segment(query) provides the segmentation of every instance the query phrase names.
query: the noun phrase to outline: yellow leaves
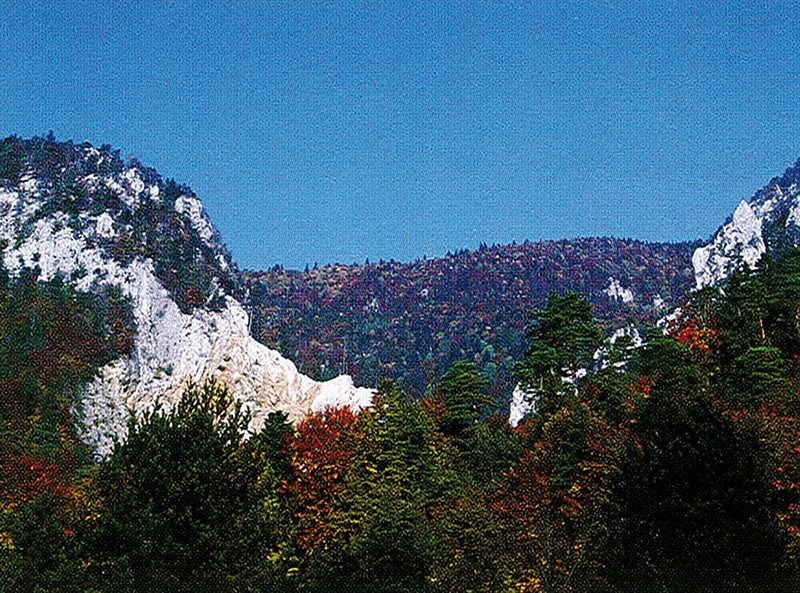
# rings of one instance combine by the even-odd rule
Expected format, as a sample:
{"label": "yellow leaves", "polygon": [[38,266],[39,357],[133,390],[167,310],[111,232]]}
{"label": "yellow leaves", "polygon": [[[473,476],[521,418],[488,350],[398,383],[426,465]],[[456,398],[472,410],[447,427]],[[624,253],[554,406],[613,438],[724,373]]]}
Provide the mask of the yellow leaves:
{"label": "yellow leaves", "polygon": [[0,532],[0,548],[8,550],[12,550],[16,549],[12,538],[11,534],[7,532]]}
{"label": "yellow leaves", "polygon": [[542,590],[541,586],[541,582],[539,578],[535,576],[531,576],[522,581],[517,582],[514,586],[515,590],[519,593],[534,593]]}

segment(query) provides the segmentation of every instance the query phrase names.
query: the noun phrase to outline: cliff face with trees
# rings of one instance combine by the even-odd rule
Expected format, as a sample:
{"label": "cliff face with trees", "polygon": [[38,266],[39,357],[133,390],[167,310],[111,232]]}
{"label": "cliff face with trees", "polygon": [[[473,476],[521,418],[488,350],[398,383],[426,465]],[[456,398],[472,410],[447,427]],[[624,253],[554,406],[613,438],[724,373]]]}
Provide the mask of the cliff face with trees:
{"label": "cliff face with trees", "polygon": [[495,395],[508,397],[515,382],[513,364],[523,354],[528,311],[543,305],[549,292],[577,291],[591,302],[600,325],[607,330],[631,324],[652,325],[685,296],[695,282],[691,265],[692,244],[656,244],[614,239],[582,239],[488,247],[408,264],[388,262],[358,266],[332,266],[301,272],[278,269],[245,274],[251,290],[250,302],[254,316],[254,336],[296,362],[302,370],[319,380],[346,371],[362,385],[375,386],[381,378],[391,377],[419,396],[458,359],[471,359],[492,382]]}
{"label": "cliff face with trees", "polygon": [[[93,306],[93,296],[116,294],[118,303],[128,311],[125,323],[104,329],[128,337],[128,348],[115,350],[111,358],[98,350],[83,357],[91,360],[91,372],[84,372],[84,359],[76,372],[80,377],[80,392],[73,403],[80,411],[84,439],[94,445],[101,456],[109,451],[114,438],[124,437],[128,414],[144,412],[158,398],[179,399],[187,381],[213,377],[230,382],[235,398],[249,402],[254,430],[277,407],[298,419],[313,406],[337,403],[357,406],[369,401],[370,391],[355,389],[347,376],[321,385],[298,372],[295,364],[251,338],[247,314],[237,299],[242,293],[240,275],[199,200],[189,188],[161,176],[133,159],[125,161],[107,145],[97,148],[88,143],[58,142],[52,137],[25,139],[14,136],[0,140],[0,274],[14,284],[24,278],[29,286],[59,281],[75,299],[69,314],[91,317],[83,308]],[[15,365],[38,352],[39,344],[25,338],[8,344],[8,362]],[[45,367],[63,365],[57,348],[46,351],[38,362]],[[39,331],[34,310],[31,331]]]}
{"label": "cliff face with trees", "polygon": [[[720,284],[689,293],[688,246],[593,239],[479,249],[406,266],[393,263],[236,277],[192,197],[137,166],[122,170],[114,151],[40,139],[0,142],[0,227],[4,259],[0,271],[0,583],[11,592],[263,591],[316,592],[797,591],[800,581],[800,255],[788,240],[770,250],[769,224],[791,231],[800,203],[794,176],[780,178],[771,194],[758,193],[750,214],[724,224],[700,259],[714,263],[701,278],[738,268]],[[149,277],[172,302],[176,319],[219,320],[225,290],[246,294],[261,313],[254,328],[323,357],[309,359],[322,374],[333,364],[352,365],[381,386],[366,409],[334,408],[312,411],[293,424],[284,413],[250,409],[239,394],[214,381],[189,385],[180,397],[130,416],[125,440],[116,442],[102,459],[81,438],[84,389],[106,363],[135,352],[143,330],[158,325],[159,314],[145,315],[128,283],[104,282],[115,266],[154,265]],[[650,325],[682,297],[682,313],[637,341],[604,342],[602,359],[594,358],[606,329],[629,321]],[[518,380],[532,406],[520,425],[511,427],[494,393]],[[151,263],[159,253],[168,263],[191,248],[197,257],[197,271]],[[754,271],[734,257],[753,244],[762,256]],[[234,342],[251,344],[243,309]],[[791,208],[773,199],[758,199],[786,194]],[[101,189],[94,175],[110,171]],[[250,414],[263,414],[255,429]]]}

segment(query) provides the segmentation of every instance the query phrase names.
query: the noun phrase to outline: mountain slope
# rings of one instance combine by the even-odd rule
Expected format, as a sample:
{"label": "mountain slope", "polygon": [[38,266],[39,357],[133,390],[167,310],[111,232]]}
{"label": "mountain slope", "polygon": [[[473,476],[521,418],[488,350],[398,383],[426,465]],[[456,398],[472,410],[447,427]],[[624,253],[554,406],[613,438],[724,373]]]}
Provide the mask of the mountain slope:
{"label": "mountain slope", "polygon": [[106,145],[98,150],[87,143],[78,145],[40,138],[23,140],[13,137],[0,142],[0,244],[4,271],[13,279],[28,271],[44,282],[57,277],[82,292],[98,291],[109,286],[118,288],[132,308],[135,336],[131,354],[102,367],[98,377],[87,387],[80,407],[85,439],[104,454],[115,437],[123,435],[129,415],[151,407],[162,397],[167,404],[179,398],[188,382],[218,376],[253,415],[252,428],[256,430],[268,412],[281,408],[297,421],[306,411],[330,404],[367,405],[371,392],[355,388],[348,376],[320,383],[298,373],[294,364],[250,338],[248,316],[236,298],[241,293],[236,268],[194,193],[134,161],[125,163]]}
{"label": "mountain slope", "polygon": [[591,238],[489,247],[409,264],[390,262],[360,266],[330,266],[304,273],[280,269],[248,273],[254,314],[254,333],[260,340],[289,356],[306,372],[320,379],[345,370],[362,384],[373,385],[382,377],[394,377],[419,394],[457,359],[473,359],[495,383],[496,394],[508,397],[514,384],[513,364],[523,356],[528,312],[544,304],[549,291],[577,290],[591,301],[602,324],[607,330],[632,323],[653,324],[689,291],[694,281],[690,260],[694,244],[658,244],[627,240]]}

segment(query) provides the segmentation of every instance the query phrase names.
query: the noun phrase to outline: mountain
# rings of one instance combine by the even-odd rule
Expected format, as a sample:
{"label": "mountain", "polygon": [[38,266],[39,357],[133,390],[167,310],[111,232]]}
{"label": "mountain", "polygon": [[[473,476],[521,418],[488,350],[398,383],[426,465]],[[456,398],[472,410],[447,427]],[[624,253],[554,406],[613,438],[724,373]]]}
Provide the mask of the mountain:
{"label": "mountain", "polygon": [[[800,580],[800,416],[796,401],[800,383],[800,252],[797,248],[797,165],[744,203],[707,243],[663,245],[604,238],[489,247],[434,260],[240,274],[193,192],[105,147],[12,138],[0,141],[0,577],[8,591],[224,590],[229,591],[538,591],[544,581],[573,590],[796,591]],[[547,300],[523,374],[541,403],[519,428],[496,413],[484,379],[470,363],[455,365],[443,377],[436,366],[467,355],[500,378],[514,361],[512,347],[522,347],[526,309],[542,304],[547,291],[579,290],[589,297],[607,332],[631,337],[600,366],[593,355],[603,339],[582,296],[573,294]],[[327,356],[311,363],[358,370],[369,385],[371,372],[412,380],[419,368],[441,383],[437,392],[418,400],[388,381],[376,396],[342,376],[321,384],[297,372],[295,365],[250,337],[249,331]],[[184,384],[215,375],[256,418],[230,414],[228,394],[211,384],[183,391]],[[366,406],[358,415],[345,407],[307,415],[293,426],[280,415],[268,417],[257,435],[251,434],[270,409],[285,408],[294,416],[328,405]],[[676,320],[665,335],[649,334],[643,348],[629,323],[651,323],[666,314]],[[156,406],[160,396],[169,410],[142,415],[129,436],[106,456],[113,437],[123,435],[128,414]],[[724,284],[730,272],[764,253],[772,260]],[[96,459],[75,433],[76,417],[102,459]],[[716,283],[725,290],[690,291]]]}
{"label": "mountain", "polygon": [[797,246],[800,238],[800,160],[793,166],[788,168],[782,176],[773,178],[766,186],[756,192],[749,201],[741,200],[730,218],[718,229],[709,242],[696,250],[692,258],[697,288],[721,283],[744,262],[753,268],[765,252],[779,258],[785,250]]}
{"label": "mountain", "polygon": [[[623,326],[652,324],[672,310],[694,288],[722,282],[743,260],[752,266],[765,251],[778,256],[800,238],[800,162],[741,204],[707,244],[663,244],[604,238],[593,238],[487,247],[407,264],[392,261],[360,266],[335,265],[303,272],[275,268],[269,271],[240,273],[194,192],[134,160],[124,161],[112,147],[12,137],[0,141],[0,275],[25,289],[25,282],[62,283],[80,294],[93,295],[99,313],[53,331],[47,349],[60,342],[53,336],[74,335],[84,326],[86,339],[61,340],[60,361],[94,359],[99,368],[74,405],[83,420],[83,438],[104,453],[115,437],[123,435],[129,415],[178,398],[188,382],[214,376],[228,385],[252,415],[255,430],[271,410],[283,409],[296,421],[307,411],[330,405],[366,406],[376,383],[385,376],[398,379],[410,392],[420,395],[458,359],[472,359],[493,382],[496,397],[508,398],[515,383],[513,366],[524,355],[527,313],[543,304],[551,291],[577,290],[591,301],[602,326],[609,332]],[[57,285],[38,292],[44,310],[66,300]],[[28,325],[38,323],[33,312]]]}
{"label": "mountain", "polygon": [[335,265],[302,272],[275,268],[266,272],[245,272],[254,314],[253,332],[260,340],[293,359],[304,372],[321,379],[348,371],[359,384],[372,385],[383,376],[397,378],[408,390],[420,394],[457,359],[473,359],[494,382],[495,395],[507,398],[515,383],[513,365],[524,353],[527,316],[532,309],[542,306],[549,292],[576,290],[588,298],[602,327],[609,332],[628,325],[649,326],[672,311],[694,289],[721,283],[744,262],[753,267],[765,252],[777,257],[800,242],[800,161],[746,200],[741,201],[732,215],[707,242],[664,244],[605,238],[593,238],[487,247],[407,264],[392,261],[360,266]]}
{"label": "mountain", "polygon": [[112,147],[56,142],[52,137],[27,140],[11,137],[0,142],[0,245],[3,276],[13,279],[33,276],[39,283],[62,282],[80,293],[99,293],[113,286],[130,307],[130,330],[134,336],[127,354],[103,365],[95,379],[84,388],[76,405],[83,422],[82,437],[102,454],[108,451],[114,438],[124,435],[131,411],[141,413],[162,399],[166,405],[178,399],[188,383],[215,377],[230,387],[236,398],[252,413],[251,429],[256,430],[269,412],[280,408],[296,420],[309,410],[331,405],[365,406],[371,399],[371,391],[355,388],[349,377],[336,377],[321,384],[299,373],[293,363],[250,337],[248,315],[238,299],[244,294],[236,267],[195,194],[187,187],[166,179],[134,160],[124,162]]}
{"label": "mountain", "polygon": [[508,397],[516,381],[512,366],[524,356],[526,327],[529,311],[543,305],[549,293],[575,290],[589,298],[603,327],[609,330],[630,324],[651,325],[672,309],[695,283],[690,260],[695,243],[661,244],[604,237],[487,247],[407,264],[388,262],[358,266],[334,265],[304,272],[280,269],[245,273],[254,312],[254,336],[294,360],[304,372],[321,379],[346,370],[361,384],[373,385],[382,377],[395,377],[407,388],[419,395],[457,359],[473,359],[493,382],[496,396]]}

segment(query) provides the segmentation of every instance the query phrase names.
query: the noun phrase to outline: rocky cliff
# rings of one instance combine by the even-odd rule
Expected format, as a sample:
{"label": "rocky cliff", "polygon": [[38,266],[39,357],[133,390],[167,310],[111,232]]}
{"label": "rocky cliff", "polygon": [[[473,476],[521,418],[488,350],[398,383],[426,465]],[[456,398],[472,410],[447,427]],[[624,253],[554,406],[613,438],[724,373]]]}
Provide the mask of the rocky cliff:
{"label": "rocky cliff", "polygon": [[781,251],[796,246],[800,236],[800,161],[786,170],[782,176],[774,178],[748,201],[741,200],[730,219],[717,230],[709,243],[696,249],[692,258],[697,288],[717,284],[727,278],[732,272],[745,263],[753,268],[766,251],[779,256]]}
{"label": "rocky cliff", "polygon": [[80,291],[93,291],[105,286],[117,286],[132,307],[135,337],[132,353],[103,367],[84,393],[79,406],[84,438],[102,454],[108,451],[115,437],[123,437],[130,414],[143,411],[161,400],[165,406],[179,398],[187,383],[217,377],[252,414],[251,429],[256,431],[269,411],[283,410],[295,421],[308,411],[330,406],[346,405],[357,408],[370,404],[371,391],[356,387],[347,375],[319,383],[298,372],[295,364],[250,337],[248,313],[236,298],[241,293],[234,264],[196,196],[186,186],[180,186],[134,161],[124,162],[108,147],[97,149],[87,143],[77,146],[48,139],[22,140],[12,137],[0,143],[0,243],[3,269],[12,278],[32,269],[43,282],[59,276]]}

